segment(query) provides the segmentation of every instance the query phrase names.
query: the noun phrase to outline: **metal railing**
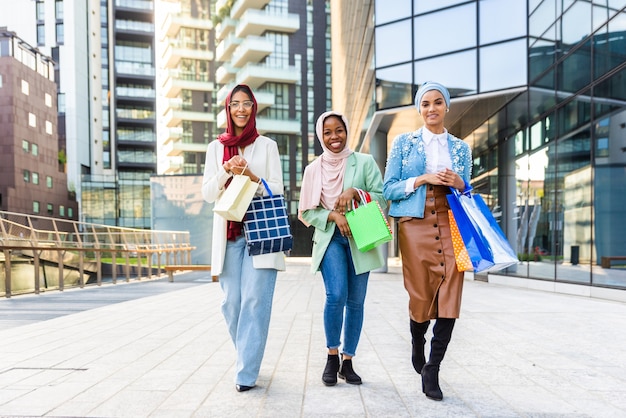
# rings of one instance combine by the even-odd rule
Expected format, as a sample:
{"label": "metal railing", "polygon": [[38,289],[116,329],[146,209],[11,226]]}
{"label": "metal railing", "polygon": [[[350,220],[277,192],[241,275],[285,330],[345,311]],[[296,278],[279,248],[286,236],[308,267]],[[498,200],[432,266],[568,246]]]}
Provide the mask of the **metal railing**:
{"label": "metal railing", "polygon": [[[109,272],[112,283],[116,284],[119,273],[128,281],[145,277],[159,276],[164,273],[162,266],[169,264],[191,264],[191,252],[194,248],[190,243],[189,231],[160,231],[128,228],[88,223],[31,215],[0,211],[0,296],[10,297],[15,293],[40,293],[43,284],[46,290],[55,289],[62,290],[66,287],[84,287],[87,282],[102,285],[104,269]],[[118,264],[118,257],[122,259]]]}

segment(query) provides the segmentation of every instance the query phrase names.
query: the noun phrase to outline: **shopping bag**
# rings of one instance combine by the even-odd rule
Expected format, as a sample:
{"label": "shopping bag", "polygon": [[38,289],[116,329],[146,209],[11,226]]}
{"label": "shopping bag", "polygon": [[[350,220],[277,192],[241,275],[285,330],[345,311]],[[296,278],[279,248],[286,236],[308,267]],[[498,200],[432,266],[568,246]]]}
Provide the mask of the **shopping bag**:
{"label": "shopping bag", "polygon": [[466,247],[464,243],[452,211],[448,209],[449,220],[455,258],[457,269],[459,272],[470,271],[475,271],[473,266]]}
{"label": "shopping bag", "polygon": [[490,272],[500,270],[518,263],[518,258],[481,196],[476,194],[471,194],[470,189],[462,193],[451,187],[452,193],[447,198],[470,258],[474,267],[474,272]]}
{"label": "shopping bag", "polygon": [[230,183],[214,205],[213,212],[218,214],[224,218],[231,221],[241,222],[258,187],[258,183],[252,182],[248,176],[242,175],[234,175]]}
{"label": "shopping bag", "polygon": [[245,214],[243,223],[248,252],[249,255],[255,255],[290,251],[293,246],[293,242],[287,210],[283,195],[273,195],[264,179],[260,179],[270,195],[253,198]]}
{"label": "shopping bag", "polygon": [[358,249],[362,252],[366,252],[382,244],[392,240],[392,233],[388,222],[379,204],[375,201],[367,202],[365,194],[362,190],[358,189],[357,190],[361,198],[361,205],[353,204],[353,210],[346,212],[345,216],[351,231],[352,236]]}

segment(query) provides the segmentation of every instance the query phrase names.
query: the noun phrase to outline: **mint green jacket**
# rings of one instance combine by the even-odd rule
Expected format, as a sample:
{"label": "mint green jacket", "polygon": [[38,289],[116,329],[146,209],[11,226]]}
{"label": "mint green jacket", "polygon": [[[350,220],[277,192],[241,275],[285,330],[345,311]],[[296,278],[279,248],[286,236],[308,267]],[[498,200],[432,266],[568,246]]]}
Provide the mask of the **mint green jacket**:
{"label": "mint green jacket", "polygon": [[[344,191],[352,187],[359,188],[370,193],[371,198],[379,203],[383,210],[387,207],[387,203],[384,199],[382,193],[382,175],[373,157],[368,154],[355,152],[348,157],[343,186]],[[305,221],[315,228],[313,239],[311,266],[311,273],[319,271],[320,264],[335,230],[335,223],[327,220],[330,210],[320,207],[304,211],[301,215]],[[385,261],[382,249],[383,244],[367,252],[360,252],[351,236],[349,242],[356,275],[382,267]]]}

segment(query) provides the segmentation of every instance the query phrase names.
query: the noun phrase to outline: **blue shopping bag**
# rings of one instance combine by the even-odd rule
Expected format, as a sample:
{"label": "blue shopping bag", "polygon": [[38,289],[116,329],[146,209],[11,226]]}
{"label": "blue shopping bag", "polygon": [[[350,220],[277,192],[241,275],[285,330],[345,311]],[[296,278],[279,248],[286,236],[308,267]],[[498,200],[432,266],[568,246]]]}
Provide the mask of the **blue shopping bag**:
{"label": "blue shopping bag", "polygon": [[264,179],[261,180],[270,196],[255,197],[250,204],[243,220],[245,236],[249,255],[256,255],[280,252],[286,252],[292,249],[293,243],[293,238],[291,232],[289,219],[285,202],[283,195],[273,195]]}
{"label": "blue shopping bag", "polygon": [[451,187],[452,193],[446,196],[471,260],[474,267],[474,272],[490,272],[497,271],[518,263],[518,258],[486,204],[480,195],[470,193],[471,187],[462,193]]}

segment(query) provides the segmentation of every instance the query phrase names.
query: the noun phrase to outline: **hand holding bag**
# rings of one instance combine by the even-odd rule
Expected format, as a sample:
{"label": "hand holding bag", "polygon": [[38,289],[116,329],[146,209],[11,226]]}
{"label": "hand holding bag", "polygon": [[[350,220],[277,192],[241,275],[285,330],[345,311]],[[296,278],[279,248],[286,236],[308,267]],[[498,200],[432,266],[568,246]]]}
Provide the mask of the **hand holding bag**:
{"label": "hand holding bag", "polygon": [[358,249],[362,252],[366,252],[382,244],[392,240],[392,233],[389,224],[380,206],[377,201],[368,202],[364,193],[361,189],[356,189],[361,199],[361,204],[357,205],[353,203],[354,209],[346,213],[345,216]]}
{"label": "hand holding bag", "polygon": [[231,221],[241,222],[258,187],[258,183],[252,182],[248,176],[242,175],[234,175],[228,186],[216,202],[212,211],[218,214],[224,218]]}
{"label": "hand holding bag", "polygon": [[489,209],[480,195],[470,193],[471,187],[467,187],[465,192],[461,193],[457,189],[451,188],[452,192],[447,198],[470,258],[474,267],[474,272],[495,271],[503,269],[519,262],[518,258]]}
{"label": "hand holding bag", "polygon": [[291,250],[293,246],[293,238],[291,233],[289,219],[283,195],[273,195],[265,180],[260,179],[270,196],[255,197],[251,202],[245,215],[244,222],[244,231],[249,255],[256,255],[272,253]]}

